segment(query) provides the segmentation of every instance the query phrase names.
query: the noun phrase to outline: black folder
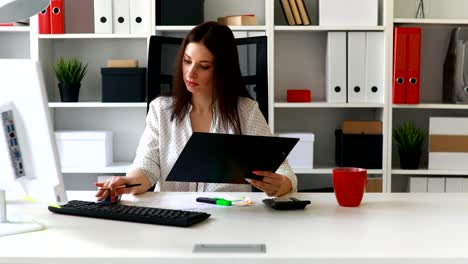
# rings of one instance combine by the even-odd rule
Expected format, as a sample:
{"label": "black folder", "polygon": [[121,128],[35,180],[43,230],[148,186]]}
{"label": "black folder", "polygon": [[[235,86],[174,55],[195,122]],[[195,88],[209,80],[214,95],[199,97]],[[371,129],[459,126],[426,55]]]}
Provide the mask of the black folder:
{"label": "black folder", "polygon": [[166,179],[168,181],[192,182],[247,184],[244,178],[262,179],[251,172],[262,170],[275,172],[286,158],[299,139],[269,136],[259,136],[205,133],[194,132],[182,151]]}

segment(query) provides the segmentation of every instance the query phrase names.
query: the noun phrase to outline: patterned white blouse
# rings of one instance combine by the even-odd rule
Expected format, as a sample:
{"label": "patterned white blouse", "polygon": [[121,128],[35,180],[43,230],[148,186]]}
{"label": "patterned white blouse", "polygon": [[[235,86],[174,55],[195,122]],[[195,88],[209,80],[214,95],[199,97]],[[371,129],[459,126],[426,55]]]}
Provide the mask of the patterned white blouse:
{"label": "patterned white blouse", "polygon": [[[132,168],[142,170],[152,184],[156,184],[155,191],[172,191],[179,192],[188,191],[193,192],[197,191],[218,192],[232,191],[247,192],[251,191],[251,184],[219,184],[211,183],[167,182],[166,178],[189,139],[192,133],[192,128],[189,114],[186,115],[182,122],[171,121],[171,106],[173,101],[172,97],[159,97],[150,103],[150,107],[146,119],[146,126],[138,146]],[[242,133],[246,135],[252,135],[271,136],[272,134],[260,110],[256,101],[246,98],[239,99],[239,115]],[[297,177],[292,171],[286,160],[276,172],[285,176],[291,180],[293,192],[297,191]],[[224,126],[219,124],[220,117],[217,113],[216,105],[213,109],[213,119],[210,128],[210,133],[226,133],[233,134],[234,130],[225,131]]]}

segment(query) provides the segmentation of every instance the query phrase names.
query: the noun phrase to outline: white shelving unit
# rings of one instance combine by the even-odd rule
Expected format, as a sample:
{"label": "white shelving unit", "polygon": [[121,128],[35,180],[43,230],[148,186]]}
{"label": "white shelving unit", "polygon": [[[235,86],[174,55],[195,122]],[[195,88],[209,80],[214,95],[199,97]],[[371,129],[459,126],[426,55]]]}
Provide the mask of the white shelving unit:
{"label": "white shelving unit", "polygon": [[[379,22],[377,26],[365,27],[340,26],[332,27],[318,25],[318,0],[304,0],[313,24],[309,26],[288,26],[279,0],[205,0],[205,20],[215,20],[219,16],[248,13],[256,14],[258,26],[230,26],[236,37],[264,35],[268,37],[268,69],[270,113],[269,124],[275,133],[290,132],[311,132],[315,134],[314,157],[314,170],[296,170],[301,182],[322,180],[331,184],[331,172],[334,165],[335,129],[339,128],[343,120],[382,120],[384,135],[382,169],[369,170],[369,174],[383,178],[383,191],[388,192],[406,191],[405,183],[409,175],[467,175],[468,171],[399,170],[398,156],[392,141],[392,130],[407,120],[414,122],[420,127],[428,129],[428,116],[468,116],[468,105],[442,104],[441,72],[450,30],[456,26],[468,25],[468,16],[462,11],[468,8],[467,0],[424,0],[427,10],[425,19],[413,19],[419,0],[379,0]],[[39,60],[42,65],[49,98],[49,106],[56,130],[110,130],[114,132],[114,160],[122,161],[104,168],[95,168],[84,165],[79,168],[62,168],[67,177],[78,177],[82,174],[110,175],[124,174],[133,159],[144,125],[147,103],[102,103],[100,68],[105,66],[108,59],[137,59],[141,67],[146,67],[149,37],[153,34],[182,37],[195,26],[171,26],[155,25],[156,17],[155,2],[148,0],[151,4],[152,23],[145,34],[82,34],[38,35],[37,17],[31,18],[31,27],[0,27],[0,58],[30,58]],[[357,103],[327,103],[325,93],[326,34],[333,31],[368,31],[384,33],[385,81],[385,104]],[[423,28],[421,74],[421,105],[392,105],[393,31],[395,26],[417,26]],[[56,80],[51,65],[61,56],[74,56],[89,64],[89,71],[82,84],[79,103],[60,103]],[[312,90],[312,103],[286,103],[286,90],[290,88]],[[427,152],[422,158],[422,168],[427,167]]]}
{"label": "white shelving unit", "polygon": [[30,58],[30,49],[31,51],[30,42],[30,26],[0,26],[0,58],[13,59],[23,59]]}
{"label": "white shelving unit", "polygon": [[[268,53],[270,108],[269,124],[274,132],[304,131],[316,133],[320,140],[315,146],[316,159],[315,170],[296,170],[306,182],[308,178],[329,178],[333,167],[333,162],[334,130],[344,118],[364,118],[385,120],[387,106],[383,104],[327,104],[324,99],[324,75],[326,34],[330,31],[387,31],[383,22],[374,27],[330,27],[318,26],[316,21],[310,26],[286,26],[279,1],[267,0],[205,0],[205,20],[215,20],[220,16],[233,14],[252,13],[257,15],[258,26],[230,26],[236,37],[266,35],[268,39]],[[147,103],[101,103],[100,68],[105,66],[107,59],[127,58],[138,59],[141,66],[146,68],[148,41],[152,34],[183,37],[194,25],[176,26],[151,25],[147,34],[138,35],[124,34],[74,34],[42,35],[38,34],[37,18],[32,18],[28,36],[31,49],[30,57],[41,61],[48,91],[50,109],[56,130],[110,130],[114,132],[114,160],[122,161],[104,168],[87,167],[85,164],[79,168],[62,168],[67,177],[78,177],[82,174],[124,174],[131,162],[143,129]],[[88,64],[89,68],[80,92],[80,103],[60,103],[56,80],[51,66],[60,56],[72,56],[77,57]],[[286,103],[284,93],[288,86],[294,86],[299,84],[311,88],[317,99],[313,103],[301,104]],[[289,124],[292,115],[313,116],[308,125],[302,125],[303,122]],[[305,0],[311,17],[316,17],[317,0]],[[385,169],[368,171],[372,174],[385,175]],[[297,70],[297,76],[289,76],[288,68]],[[156,22],[155,15],[154,0],[152,4],[152,20]],[[309,74],[304,66],[312,66],[313,74]],[[307,63],[299,66],[297,61]],[[300,83],[290,81],[299,79]]]}
{"label": "white shelving unit", "polygon": [[299,103],[277,102],[274,105],[275,108],[384,108],[385,106],[384,104],[366,103],[335,103],[321,102]]}
{"label": "white shelving unit", "polygon": [[[468,2],[461,0],[424,0],[426,18],[414,18],[419,0],[395,0],[393,27],[401,26],[406,27],[420,27],[422,31],[421,54],[421,77],[420,104],[414,105],[392,105],[389,114],[389,133],[403,123],[409,121],[428,131],[429,123],[429,117],[436,116],[459,116],[468,117],[468,105],[458,104],[447,104],[442,102],[443,72],[443,66],[450,38],[451,31],[456,27],[468,25],[468,16],[465,11],[468,6]],[[389,163],[393,169],[388,174],[388,189],[394,192],[405,192],[407,188],[408,177],[415,176],[422,176],[426,177],[437,176],[459,177],[468,175],[468,171],[452,170],[428,170],[428,162],[427,141],[426,139],[421,160],[420,170],[405,170],[399,169],[399,159],[396,146],[389,145],[392,152]]]}
{"label": "white shelving unit", "polygon": [[397,18],[393,20],[395,24],[411,24],[416,25],[420,24],[422,25],[426,24],[443,25],[464,25],[468,24],[468,19],[433,19],[425,18],[421,19],[411,18],[405,19],[407,18]]}
{"label": "white shelving unit", "polygon": [[383,31],[386,29],[382,26],[349,26],[345,27],[331,26],[314,26],[309,25],[305,26],[301,25],[297,26],[292,26],[286,25],[288,26],[274,26],[274,30],[277,31],[324,31],[328,32],[329,31]]}
{"label": "white shelving unit", "polygon": [[462,176],[466,176],[467,175],[467,171],[463,170],[433,170],[425,169],[409,170],[396,169],[392,170],[392,175],[421,175],[430,176],[447,175],[451,175],[455,176],[457,175]]}
{"label": "white shelving unit", "polygon": [[28,32],[30,31],[30,27],[28,26],[0,26],[0,32]]}
{"label": "white shelving unit", "polygon": [[50,108],[145,108],[147,107],[147,103],[111,103],[93,102],[89,102],[67,103],[59,102],[53,103],[55,102],[49,102],[49,104],[48,104]]}
{"label": "white shelving unit", "polygon": [[[386,128],[387,121],[388,104],[362,103],[328,103],[326,99],[325,77],[326,73],[326,48],[328,32],[342,31],[349,32],[363,31],[368,32],[384,32],[384,38],[389,37],[386,33],[390,28],[387,19],[386,12],[390,10],[388,1],[379,1],[379,21],[377,26],[326,26],[318,25],[318,1],[305,1],[311,20],[311,25],[305,26],[289,26],[286,22],[280,1],[274,1],[274,24],[273,28],[274,34],[273,64],[274,68],[274,133],[293,132],[299,132],[314,133],[315,137],[314,148],[314,170],[300,170],[296,171],[304,179],[308,177],[329,182],[330,187],[332,170],[335,166],[335,130],[340,128],[343,120],[381,120]],[[287,89],[311,89],[312,103],[290,103],[286,102]],[[383,178],[383,188],[386,192],[386,158],[387,136],[385,132],[384,137],[382,169],[368,171],[368,173]],[[387,52],[382,46],[382,53]],[[385,62],[389,58],[385,54]],[[388,87],[383,87],[386,92]]]}
{"label": "white shelving unit", "polygon": [[138,34],[90,34],[84,33],[82,34],[42,34],[38,35],[39,39],[144,39],[148,38],[148,35]]}
{"label": "white shelving unit", "polygon": [[468,110],[468,105],[458,104],[441,104],[421,103],[423,104],[411,105],[393,105],[392,107],[396,109],[443,109],[462,110]]}
{"label": "white shelving unit", "polygon": [[[165,31],[176,32],[183,32],[185,33],[191,30],[194,26],[157,26],[155,27],[156,31],[164,32]],[[264,31],[266,30],[266,26],[230,26],[231,31]]]}
{"label": "white shelving unit", "polygon": [[89,167],[85,166],[79,167],[73,168],[75,167],[66,167],[62,168],[62,172],[64,173],[81,174],[107,174],[112,173],[121,174],[125,173],[131,164],[131,162],[115,162],[105,167]]}

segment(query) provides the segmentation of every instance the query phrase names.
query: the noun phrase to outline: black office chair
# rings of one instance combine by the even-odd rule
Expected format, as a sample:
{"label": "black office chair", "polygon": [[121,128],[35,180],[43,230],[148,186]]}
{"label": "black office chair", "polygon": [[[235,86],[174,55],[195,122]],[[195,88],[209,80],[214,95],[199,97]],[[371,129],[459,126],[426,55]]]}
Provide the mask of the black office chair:
{"label": "black office chair", "polygon": [[[265,35],[258,37],[253,37],[236,39],[236,43],[238,47],[239,59],[241,67],[241,72],[248,91],[251,97],[258,102],[260,109],[268,123],[268,88],[267,65],[267,39]],[[179,38],[160,36],[151,36],[149,46],[147,69],[148,96],[147,101],[147,110],[149,110],[149,104],[156,98],[162,95],[169,94],[172,88],[172,77],[176,56],[183,39]],[[147,191],[154,191],[154,186]],[[254,187],[252,191],[258,191]]]}
{"label": "black office chair", "polygon": [[[268,123],[268,88],[267,65],[267,39],[264,35],[259,37],[253,37],[236,39],[241,67],[241,72],[245,83],[251,97],[257,101],[261,111]],[[149,108],[150,102],[159,96],[170,93],[172,86],[172,77],[176,55],[183,39],[179,38],[159,36],[151,36],[150,41],[149,48],[147,69],[148,79],[148,96],[147,100]]]}

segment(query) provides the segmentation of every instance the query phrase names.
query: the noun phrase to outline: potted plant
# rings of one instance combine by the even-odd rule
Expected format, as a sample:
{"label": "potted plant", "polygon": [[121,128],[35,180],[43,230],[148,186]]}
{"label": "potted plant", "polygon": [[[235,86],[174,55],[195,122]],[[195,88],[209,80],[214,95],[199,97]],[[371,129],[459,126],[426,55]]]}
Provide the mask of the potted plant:
{"label": "potted plant", "polygon": [[54,67],[55,74],[58,80],[58,85],[62,102],[78,102],[79,90],[81,86],[81,82],[85,75],[87,71],[87,64],[84,64],[75,58],[66,59],[61,57],[56,63]]}
{"label": "potted plant", "polygon": [[417,169],[419,166],[420,159],[422,152],[422,145],[424,140],[426,136],[426,131],[422,129],[416,127],[411,123],[407,122],[395,130],[393,136],[396,142],[398,147],[398,151],[400,159],[400,165],[402,169]]}

